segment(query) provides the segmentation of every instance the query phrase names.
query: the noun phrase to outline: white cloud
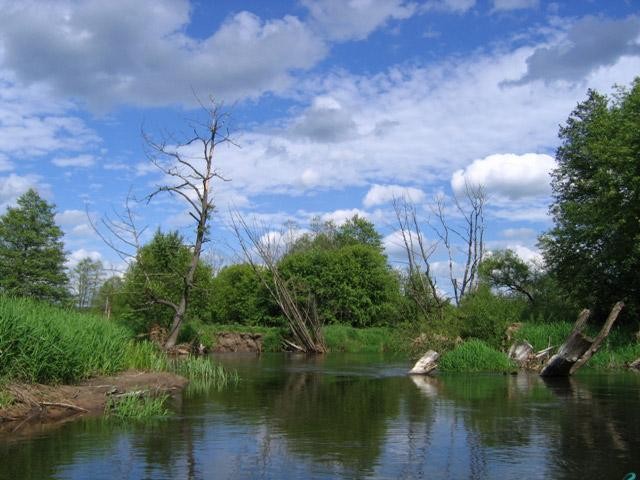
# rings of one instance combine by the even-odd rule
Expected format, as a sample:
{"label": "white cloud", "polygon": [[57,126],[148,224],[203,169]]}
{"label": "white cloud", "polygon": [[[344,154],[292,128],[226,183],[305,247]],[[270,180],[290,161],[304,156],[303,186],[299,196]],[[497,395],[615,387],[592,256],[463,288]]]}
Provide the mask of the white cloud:
{"label": "white cloud", "polygon": [[59,2],[1,2],[0,39],[3,49],[0,65],[14,73],[17,81],[28,85],[43,84],[60,94],[83,99],[96,108],[104,108],[123,103],[146,106],[180,104],[195,105],[194,91],[204,97],[213,91],[219,99],[230,100],[258,96],[267,91],[279,91],[289,85],[293,72],[310,68],[325,56],[328,46],[307,25],[294,16],[264,21],[252,13],[241,11],[227,18],[221,26],[206,39],[190,37],[186,32],[191,20],[192,7],[187,0],[143,0],[132,2],[126,0],[73,2],[64,0]]}
{"label": "white cloud", "polygon": [[57,224],[63,227],[74,227],[87,222],[87,215],[85,211],[81,210],[73,209],[65,210],[56,214],[55,216],[55,220]]}
{"label": "white cloud", "polygon": [[539,4],[539,0],[493,0],[493,7],[494,11],[508,11],[522,9],[536,8]]}
{"label": "white cloud", "polygon": [[466,184],[474,187],[481,186],[485,188],[487,193],[497,195],[511,199],[516,199],[550,194],[550,173],[556,166],[555,159],[549,155],[528,153],[523,155],[507,154],[496,154],[474,161],[467,167],[454,172],[451,181],[451,186],[456,193],[464,192]]}
{"label": "white cloud", "polygon": [[80,261],[86,258],[89,258],[94,261],[102,260],[103,258],[101,253],[97,251],[93,250],[87,250],[82,248],[72,252],[67,258],[66,266],[70,269],[75,267]]}
{"label": "white cloud", "polygon": [[402,0],[302,0],[302,4],[309,10],[313,25],[324,35],[333,40],[343,41],[348,40],[362,40],[379,27],[384,25],[390,20],[401,20],[411,17],[417,10],[415,3]]}
{"label": "white cloud", "polygon": [[49,189],[47,185],[40,184],[40,177],[35,175],[26,175],[22,176],[13,173],[5,177],[0,177],[0,212],[4,211],[6,207],[13,205],[19,196],[21,195],[31,188],[38,190],[42,195],[49,195]]}
{"label": "white cloud", "polygon": [[413,203],[419,203],[423,201],[425,197],[425,193],[421,189],[396,185],[381,185],[375,184],[368,191],[363,200],[363,205],[368,208],[373,206],[387,204],[396,198],[402,198]]}
{"label": "white cloud", "polygon": [[324,221],[331,221],[338,226],[342,225],[348,220],[352,218],[356,215],[363,218],[368,218],[368,213],[356,208],[351,209],[341,209],[331,212],[323,214],[320,218]]}
{"label": "white cloud", "polygon": [[92,166],[95,162],[95,159],[93,155],[85,154],[72,157],[58,157],[53,159],[52,162],[55,165],[59,167],[80,167],[84,168]]}

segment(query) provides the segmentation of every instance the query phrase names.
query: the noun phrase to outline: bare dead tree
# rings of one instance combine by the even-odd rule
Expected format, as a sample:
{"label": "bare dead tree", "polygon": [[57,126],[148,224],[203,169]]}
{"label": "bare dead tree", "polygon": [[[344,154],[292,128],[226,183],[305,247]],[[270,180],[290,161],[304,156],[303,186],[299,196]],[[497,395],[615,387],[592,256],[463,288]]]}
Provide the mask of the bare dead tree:
{"label": "bare dead tree", "polygon": [[[211,100],[211,107],[202,106],[206,115],[206,122],[192,125],[193,136],[184,142],[175,142],[173,138],[165,138],[157,142],[143,130],[143,137],[148,148],[147,153],[148,158],[165,176],[167,183],[159,186],[146,197],[147,203],[160,194],[165,193],[182,201],[187,205],[188,213],[195,223],[195,238],[191,250],[191,258],[187,270],[183,272],[180,299],[177,303],[166,299],[155,299],[157,303],[165,305],[173,310],[173,318],[165,348],[175,347],[185,315],[194,283],[195,274],[198,266],[204,245],[208,240],[208,223],[215,208],[212,193],[212,180],[217,179],[227,181],[217,170],[214,161],[216,150],[221,144],[228,143],[235,145],[229,135],[227,124],[228,114],[222,111],[220,106]],[[190,152],[194,149],[200,152],[194,156]]]}
{"label": "bare dead tree", "polygon": [[429,244],[422,231],[415,206],[406,199],[407,198],[394,198],[392,202],[408,264],[407,292],[417,306],[426,316],[436,311],[440,312],[445,302],[438,291],[436,281],[432,273],[431,259],[437,248],[436,242]]}
{"label": "bare dead tree", "polygon": [[[484,216],[484,209],[486,202],[486,194],[482,186],[475,186],[465,183],[465,189],[463,198],[454,195],[454,206],[462,221],[460,226],[447,217],[445,201],[442,197],[437,198],[432,210],[437,220],[437,225],[432,225],[433,229],[446,249],[448,256],[449,277],[453,290],[455,303],[459,304],[461,299],[477,285],[478,268],[484,256],[484,233],[485,229]],[[464,268],[460,279],[456,274],[454,266],[460,253],[462,255]]]}
{"label": "bare dead tree", "polygon": [[313,295],[308,291],[306,301],[299,301],[299,290],[283,277],[278,266],[278,261],[287,251],[291,244],[291,231],[281,231],[274,235],[266,228],[248,224],[246,220],[237,212],[232,212],[231,218],[232,227],[245,259],[250,265],[262,283],[279,306],[288,322],[291,333],[294,341],[286,343],[297,350],[309,353],[326,353],[326,346],[322,330],[322,323],[318,316]]}

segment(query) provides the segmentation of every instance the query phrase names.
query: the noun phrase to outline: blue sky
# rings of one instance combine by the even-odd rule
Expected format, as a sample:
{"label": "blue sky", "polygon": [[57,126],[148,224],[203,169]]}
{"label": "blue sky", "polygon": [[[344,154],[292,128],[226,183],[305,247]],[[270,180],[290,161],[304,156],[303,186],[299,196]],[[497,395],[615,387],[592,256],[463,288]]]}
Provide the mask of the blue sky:
{"label": "blue sky", "polygon": [[[209,249],[229,259],[233,244],[227,227],[230,207],[277,230],[289,219],[303,232],[314,215],[340,222],[355,212],[372,220],[383,234],[390,259],[401,259],[391,202],[392,196],[404,195],[414,201],[425,222],[437,195],[450,201],[464,183],[482,184],[490,195],[487,209],[488,249],[511,247],[527,260],[537,258],[536,237],[551,225],[547,212],[550,200],[549,171],[553,169],[558,127],[591,87],[609,93],[613,84],[629,84],[640,71],[640,20],[637,2],[629,0],[548,2],[543,0],[389,0],[201,1],[126,0],[62,2],[0,2],[0,211],[32,186],[57,206],[59,224],[63,227],[71,264],[86,256],[122,265],[88,226],[85,209],[96,219],[122,204],[130,188],[140,198],[164,180],[145,158],[141,131],[187,133],[188,121],[199,117],[196,97],[223,100],[232,115],[232,134],[238,146],[218,151],[218,170],[232,181],[215,185],[217,209]],[[167,198],[135,208],[139,225],[191,232],[184,204]],[[445,275],[442,250],[434,258],[439,275]]]}

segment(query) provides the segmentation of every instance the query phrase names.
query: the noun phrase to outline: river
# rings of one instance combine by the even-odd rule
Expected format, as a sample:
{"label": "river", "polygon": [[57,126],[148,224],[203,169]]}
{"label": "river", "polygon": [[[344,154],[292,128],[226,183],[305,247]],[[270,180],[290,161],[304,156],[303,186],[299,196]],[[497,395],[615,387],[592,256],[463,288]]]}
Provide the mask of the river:
{"label": "river", "polygon": [[629,373],[604,374],[584,373],[573,378],[546,382],[535,375],[441,375],[434,378],[407,377],[408,362],[384,356],[336,354],[313,358],[267,353],[259,357],[248,355],[228,355],[215,358],[230,368],[237,369],[241,379],[238,385],[221,391],[187,391],[172,404],[177,413],[168,420],[139,424],[98,418],[82,419],[54,428],[44,428],[28,435],[0,435],[0,478],[12,479],[321,479],[325,478],[526,479],[621,479],[630,472],[640,473],[640,375]]}

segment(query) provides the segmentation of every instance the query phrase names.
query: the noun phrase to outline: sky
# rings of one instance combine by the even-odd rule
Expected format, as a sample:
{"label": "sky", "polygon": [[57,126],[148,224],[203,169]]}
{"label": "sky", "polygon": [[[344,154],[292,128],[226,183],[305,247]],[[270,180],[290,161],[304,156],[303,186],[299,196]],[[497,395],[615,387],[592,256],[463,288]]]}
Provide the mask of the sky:
{"label": "sky", "polygon": [[[186,139],[203,113],[200,104],[214,98],[228,113],[233,144],[222,145],[215,155],[217,171],[228,180],[213,183],[217,209],[212,221],[208,257],[233,261],[235,249],[229,226],[229,211],[236,211],[277,232],[285,223],[304,233],[314,216],[340,224],[355,213],[370,219],[381,232],[390,261],[402,265],[402,251],[391,200],[402,195],[414,202],[428,238],[435,238],[428,225],[436,197],[451,201],[462,194],[465,184],[482,185],[488,196],[486,215],[488,249],[512,248],[526,260],[538,259],[537,237],[553,225],[547,211],[551,200],[550,173],[554,169],[559,127],[591,88],[610,94],[614,85],[628,85],[640,71],[640,2],[633,0],[588,1],[502,0],[420,0],[170,1],[164,0],[0,1],[0,214],[30,187],[55,204],[71,266],[86,256],[122,268],[122,260],[99,238],[88,223],[120,211],[129,192],[140,200],[167,180],[148,160],[142,130],[155,138]],[[155,229],[178,229],[189,239],[194,228],[185,205],[172,197],[157,197],[152,201],[133,204],[136,220],[148,239]],[[445,275],[445,255],[441,248],[434,257],[436,275]],[[451,223],[461,220],[452,209]]]}

